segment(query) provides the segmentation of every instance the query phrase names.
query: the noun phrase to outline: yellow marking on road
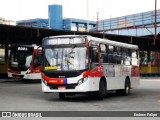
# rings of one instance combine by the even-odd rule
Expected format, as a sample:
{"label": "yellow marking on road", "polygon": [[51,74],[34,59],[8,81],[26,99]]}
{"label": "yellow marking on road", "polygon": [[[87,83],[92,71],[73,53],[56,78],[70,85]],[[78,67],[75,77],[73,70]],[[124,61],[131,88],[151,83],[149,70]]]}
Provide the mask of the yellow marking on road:
{"label": "yellow marking on road", "polygon": [[149,79],[151,80],[145,79],[140,79],[140,81],[145,81],[152,82],[152,81],[156,82],[160,82],[160,79]]}

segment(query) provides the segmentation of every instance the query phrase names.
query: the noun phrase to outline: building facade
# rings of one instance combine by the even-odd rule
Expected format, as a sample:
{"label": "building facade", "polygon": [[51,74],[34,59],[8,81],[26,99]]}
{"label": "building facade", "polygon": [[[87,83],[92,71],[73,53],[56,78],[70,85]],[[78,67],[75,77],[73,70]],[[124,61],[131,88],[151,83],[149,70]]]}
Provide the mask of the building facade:
{"label": "building facade", "polygon": [[24,20],[18,21],[16,22],[17,26],[23,26],[27,27],[40,28],[48,28],[49,27],[48,20],[49,19],[45,19],[37,18],[35,19]]}
{"label": "building facade", "polygon": [[[39,19],[41,18],[33,19],[17,21],[17,26],[36,27],[34,28],[43,28],[56,29],[61,30],[78,31],[87,31],[87,23],[88,21],[86,20],[71,18],[63,18],[63,9],[62,5],[49,5],[48,8],[48,19]],[[93,29],[91,28],[95,27],[96,23],[95,21],[89,21],[88,30],[89,29]]]}

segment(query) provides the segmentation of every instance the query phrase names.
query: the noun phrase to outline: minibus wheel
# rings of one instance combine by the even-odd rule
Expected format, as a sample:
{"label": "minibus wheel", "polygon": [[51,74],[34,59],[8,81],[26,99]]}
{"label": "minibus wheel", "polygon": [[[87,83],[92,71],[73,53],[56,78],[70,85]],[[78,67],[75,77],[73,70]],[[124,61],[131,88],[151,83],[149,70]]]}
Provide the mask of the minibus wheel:
{"label": "minibus wheel", "polygon": [[98,100],[103,100],[104,97],[106,93],[106,86],[104,80],[101,80],[99,86],[99,91],[97,92],[97,96]]}
{"label": "minibus wheel", "polygon": [[130,83],[129,79],[126,79],[125,84],[125,89],[123,91],[123,95],[126,96],[130,94]]}
{"label": "minibus wheel", "polygon": [[66,97],[65,93],[59,93],[59,98],[61,99],[65,99]]}
{"label": "minibus wheel", "polygon": [[125,81],[125,85],[124,89],[116,90],[116,94],[119,95],[121,95],[126,96],[130,94],[130,81],[127,77],[126,79]]}

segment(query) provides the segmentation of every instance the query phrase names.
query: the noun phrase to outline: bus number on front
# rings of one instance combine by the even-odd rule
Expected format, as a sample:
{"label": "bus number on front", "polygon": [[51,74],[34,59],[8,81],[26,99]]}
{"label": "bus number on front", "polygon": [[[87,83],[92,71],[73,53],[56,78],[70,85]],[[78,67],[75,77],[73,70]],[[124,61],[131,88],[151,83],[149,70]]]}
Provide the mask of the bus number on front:
{"label": "bus number on front", "polygon": [[23,51],[27,51],[27,48],[25,47],[18,47],[18,50]]}

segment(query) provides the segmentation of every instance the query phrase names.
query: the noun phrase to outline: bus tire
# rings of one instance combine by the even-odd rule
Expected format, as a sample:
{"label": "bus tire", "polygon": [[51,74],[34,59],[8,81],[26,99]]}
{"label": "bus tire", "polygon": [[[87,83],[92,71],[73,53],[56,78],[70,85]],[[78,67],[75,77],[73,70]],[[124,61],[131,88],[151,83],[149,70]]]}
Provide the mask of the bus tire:
{"label": "bus tire", "polygon": [[122,90],[122,95],[127,96],[130,94],[130,80],[127,78],[126,77],[125,84],[125,89]]}
{"label": "bus tire", "polygon": [[106,93],[106,86],[104,80],[101,80],[99,86],[99,91],[97,93],[97,99],[99,100],[103,100],[104,97]]}
{"label": "bus tire", "polygon": [[124,89],[118,90],[116,90],[116,94],[119,95],[128,96],[130,93],[130,81],[127,77],[126,79],[125,81],[125,85]]}
{"label": "bus tire", "polygon": [[66,97],[65,93],[59,93],[59,98],[61,99],[65,99]]}
{"label": "bus tire", "polygon": [[127,77],[125,84],[125,89],[124,92],[125,90],[124,95],[126,96],[130,94],[130,81]]}

